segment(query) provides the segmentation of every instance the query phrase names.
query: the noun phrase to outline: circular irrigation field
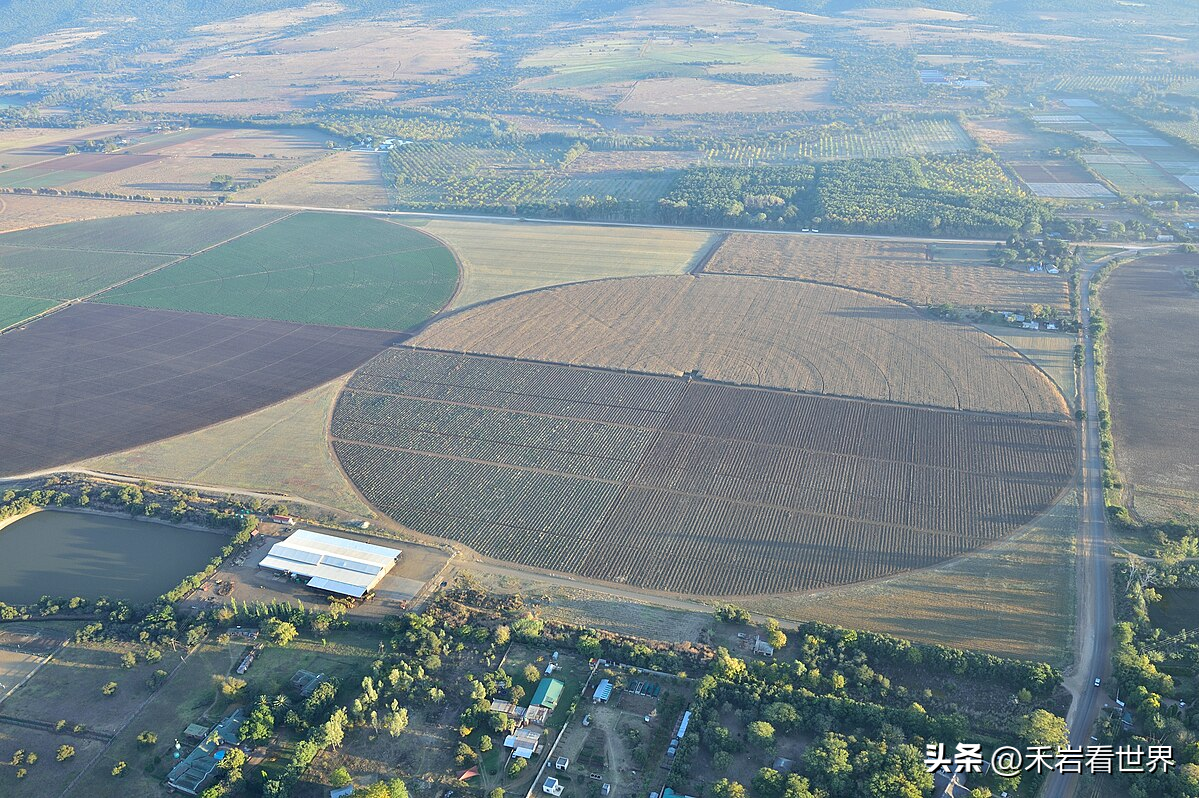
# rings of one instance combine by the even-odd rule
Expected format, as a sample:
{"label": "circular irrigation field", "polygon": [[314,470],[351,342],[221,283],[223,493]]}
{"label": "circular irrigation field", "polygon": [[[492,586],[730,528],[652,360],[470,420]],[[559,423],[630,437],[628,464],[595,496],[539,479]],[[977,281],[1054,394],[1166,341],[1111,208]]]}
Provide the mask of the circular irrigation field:
{"label": "circular irrigation field", "polygon": [[1044,375],[1003,344],[970,328],[923,319],[904,305],[853,291],[785,281],[707,276],[599,281],[537,292],[455,314],[430,326],[407,346],[390,348],[359,369],[337,402],[331,425],[332,444],[346,473],[368,501],[409,529],[457,541],[489,558],[672,593],[727,596],[799,591],[880,578],[943,562],[999,540],[1034,519],[1060,497],[1076,468],[1075,430],[1059,394]]}

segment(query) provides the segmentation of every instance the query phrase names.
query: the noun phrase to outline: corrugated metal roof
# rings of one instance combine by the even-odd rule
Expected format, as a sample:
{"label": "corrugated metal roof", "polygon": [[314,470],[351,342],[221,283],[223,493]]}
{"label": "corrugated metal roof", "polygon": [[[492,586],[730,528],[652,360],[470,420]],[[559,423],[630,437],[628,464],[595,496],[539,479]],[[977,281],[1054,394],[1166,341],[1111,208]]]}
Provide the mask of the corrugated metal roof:
{"label": "corrugated metal roof", "polygon": [[401,554],[400,550],[300,529],[272,547],[269,553],[259,564],[263,567],[310,577],[309,586],[360,598],[368,590],[390,569]]}

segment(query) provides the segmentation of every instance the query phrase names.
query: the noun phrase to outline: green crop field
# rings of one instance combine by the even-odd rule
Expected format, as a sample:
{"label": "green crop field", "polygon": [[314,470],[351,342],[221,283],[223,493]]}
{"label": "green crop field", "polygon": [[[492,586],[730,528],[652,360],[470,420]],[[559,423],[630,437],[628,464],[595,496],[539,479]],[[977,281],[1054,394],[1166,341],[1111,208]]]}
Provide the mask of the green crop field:
{"label": "green crop field", "polygon": [[277,212],[226,210],[137,215],[61,224],[0,234],[0,328],[12,325],[67,300],[83,298],[137,276],[180,257],[231,238],[280,217]]}
{"label": "green crop field", "polygon": [[427,318],[451,300],[459,274],[452,254],[436,241],[416,231],[378,219],[344,214],[298,213],[103,294],[100,302],[321,324],[402,330]]}
{"label": "green crop field", "polygon": [[83,297],[134,276],[172,259],[177,256],[48,248],[32,248],[3,246],[5,236],[0,236],[0,282],[6,292],[27,297],[64,300]]}
{"label": "green crop field", "polygon": [[69,223],[12,232],[0,236],[0,245],[31,248],[72,249],[129,253],[186,255],[219,243],[280,218],[281,212],[262,210],[222,209],[171,213],[146,214]]}
{"label": "green crop field", "polygon": [[1120,194],[1170,194],[1187,192],[1186,188],[1176,180],[1165,173],[1155,165],[1147,161],[1140,163],[1115,163],[1097,162],[1088,158],[1089,168],[1114,185]]}
{"label": "green crop field", "polygon": [[0,294],[0,329],[10,326],[50,308],[59,303],[51,300]]}

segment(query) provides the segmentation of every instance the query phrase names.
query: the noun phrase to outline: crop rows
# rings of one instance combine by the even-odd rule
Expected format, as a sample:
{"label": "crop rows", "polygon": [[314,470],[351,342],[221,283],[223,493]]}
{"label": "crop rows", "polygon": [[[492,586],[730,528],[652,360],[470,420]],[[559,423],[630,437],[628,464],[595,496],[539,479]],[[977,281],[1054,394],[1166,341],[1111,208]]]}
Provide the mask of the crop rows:
{"label": "crop rows", "polygon": [[724,139],[706,143],[704,154],[712,161],[746,166],[803,162],[814,159],[821,160],[896,157],[915,155],[932,155],[966,151],[973,148],[973,141],[954,121],[933,119],[905,122],[891,128],[871,128],[859,130],[841,130],[821,129],[814,135],[806,131],[801,134],[760,139]]}
{"label": "crop rows", "polygon": [[[1073,432],[1069,422],[1035,421],[1006,416],[953,412],[508,360],[393,348],[362,368],[337,403],[332,428],[335,450],[351,479],[369,500],[399,522],[418,531],[456,540],[491,558],[664,590],[714,595],[798,590],[877,577],[935,563],[997,539],[1028,521],[1055,499],[1073,470]],[[596,419],[595,408],[620,408],[641,415],[637,426]]]}

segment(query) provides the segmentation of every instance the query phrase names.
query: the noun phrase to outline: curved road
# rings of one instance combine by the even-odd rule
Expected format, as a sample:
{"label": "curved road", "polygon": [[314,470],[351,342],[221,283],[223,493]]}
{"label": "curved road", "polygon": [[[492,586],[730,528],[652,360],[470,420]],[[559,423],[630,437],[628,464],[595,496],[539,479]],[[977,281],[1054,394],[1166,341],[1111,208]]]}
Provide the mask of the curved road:
{"label": "curved road", "polygon": [[[1092,263],[1088,267],[1080,298],[1085,352],[1081,397],[1086,414],[1081,437],[1081,497],[1079,509],[1078,568],[1076,636],[1077,655],[1072,675],[1066,680],[1073,696],[1067,719],[1070,747],[1089,745],[1092,729],[1106,701],[1104,689],[1093,684],[1096,678],[1105,679],[1109,675],[1113,618],[1110,565],[1102,477],[1094,342],[1089,333],[1091,320],[1089,295],[1094,275],[1103,263]],[[1054,772],[1047,777],[1041,792],[1042,798],[1069,798],[1075,794],[1079,776]]]}

